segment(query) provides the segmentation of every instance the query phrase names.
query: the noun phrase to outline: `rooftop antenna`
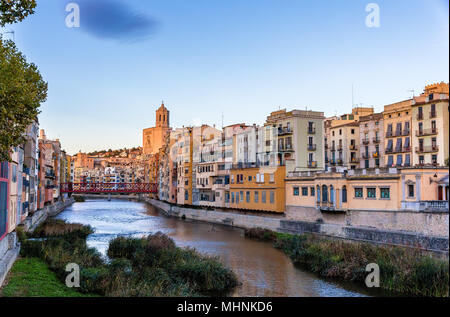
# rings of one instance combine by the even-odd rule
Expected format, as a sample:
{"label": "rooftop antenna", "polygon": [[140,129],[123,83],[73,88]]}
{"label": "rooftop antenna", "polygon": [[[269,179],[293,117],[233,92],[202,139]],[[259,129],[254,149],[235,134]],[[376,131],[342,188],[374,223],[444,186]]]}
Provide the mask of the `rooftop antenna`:
{"label": "rooftop antenna", "polygon": [[415,96],[415,90],[413,89],[409,90],[406,90],[411,93],[412,93],[412,100]]}
{"label": "rooftop antenna", "polygon": [[221,116],[222,120],[222,131],[224,127],[224,116],[223,111]]}

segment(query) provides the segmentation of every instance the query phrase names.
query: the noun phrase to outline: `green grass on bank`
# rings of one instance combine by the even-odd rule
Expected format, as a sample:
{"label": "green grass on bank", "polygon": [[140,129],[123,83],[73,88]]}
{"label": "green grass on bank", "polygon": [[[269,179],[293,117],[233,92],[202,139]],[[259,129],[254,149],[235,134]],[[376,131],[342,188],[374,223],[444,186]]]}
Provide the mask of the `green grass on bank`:
{"label": "green grass on bank", "polygon": [[45,262],[36,258],[22,258],[17,260],[10,273],[7,284],[0,292],[0,296],[9,297],[77,297],[88,296],[77,292],[74,288],[69,288],[58,279],[55,273],[50,270]]}

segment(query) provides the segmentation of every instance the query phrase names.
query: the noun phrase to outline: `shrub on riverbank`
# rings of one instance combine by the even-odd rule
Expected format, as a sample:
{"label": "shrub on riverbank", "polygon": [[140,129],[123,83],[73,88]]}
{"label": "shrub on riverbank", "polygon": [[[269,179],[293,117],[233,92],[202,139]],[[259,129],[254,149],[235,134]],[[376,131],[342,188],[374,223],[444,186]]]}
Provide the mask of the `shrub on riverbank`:
{"label": "shrub on riverbank", "polygon": [[[367,264],[372,263],[378,264],[380,268],[380,287],[385,290],[397,294],[419,296],[449,296],[449,261],[435,259],[425,255],[419,250],[398,247],[376,246],[364,243],[351,243],[343,241],[326,239],[311,235],[300,235],[283,234],[274,232],[272,241],[275,247],[284,251],[292,260],[296,264],[300,265],[313,272],[328,278],[339,278],[363,284],[368,273],[365,270]],[[255,237],[255,231],[246,230],[246,236]],[[268,237],[266,233],[263,237]]]}
{"label": "shrub on riverbank", "polygon": [[233,272],[221,264],[217,258],[202,255],[192,249],[183,249],[176,247],[172,239],[161,233],[157,233],[146,238],[139,239],[119,237],[112,241],[108,250],[108,257],[115,259],[127,259],[131,265],[133,272],[136,272],[137,276],[146,276],[148,272],[157,273],[158,278],[148,281],[142,278],[138,283],[144,285],[149,282],[152,284],[157,283],[163,289],[167,287],[175,294],[188,293],[191,295],[223,295],[235,287],[238,283],[237,279]]}
{"label": "shrub on riverbank", "polygon": [[108,252],[111,262],[105,263],[100,255],[95,249],[87,247],[86,238],[93,231],[91,227],[78,224],[68,224],[63,221],[50,219],[39,227],[33,235],[34,239],[28,239],[23,242],[21,250],[22,256],[39,258],[45,261],[58,278],[63,282],[68,274],[65,270],[67,263],[77,263],[80,268],[80,292],[88,294],[97,294],[105,296],[185,296],[224,295],[238,284],[236,277],[233,272],[225,267],[215,258],[204,256],[191,249],[182,249],[177,247],[172,239],[161,233],[154,234],[142,239],[120,237],[111,241]]}
{"label": "shrub on riverbank", "polygon": [[85,198],[82,196],[74,195],[73,197],[75,202],[85,202]]}

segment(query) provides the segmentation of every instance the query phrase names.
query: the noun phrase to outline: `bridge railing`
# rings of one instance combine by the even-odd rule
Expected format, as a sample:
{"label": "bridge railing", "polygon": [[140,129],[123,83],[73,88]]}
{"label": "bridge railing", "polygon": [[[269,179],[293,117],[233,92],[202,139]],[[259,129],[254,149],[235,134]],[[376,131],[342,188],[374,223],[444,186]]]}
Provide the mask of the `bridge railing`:
{"label": "bridge railing", "polygon": [[157,187],[155,183],[63,183],[60,187],[61,193],[157,193]]}

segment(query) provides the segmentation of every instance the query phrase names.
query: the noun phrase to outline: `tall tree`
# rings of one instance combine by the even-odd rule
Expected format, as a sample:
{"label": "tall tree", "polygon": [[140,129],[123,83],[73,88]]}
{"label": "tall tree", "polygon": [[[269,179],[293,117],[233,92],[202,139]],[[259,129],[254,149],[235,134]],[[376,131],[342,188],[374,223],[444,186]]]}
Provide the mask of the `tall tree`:
{"label": "tall tree", "polygon": [[9,24],[22,21],[27,16],[34,13],[34,10],[36,6],[36,0],[0,0],[0,27],[3,27],[5,24]]}
{"label": "tall tree", "polygon": [[40,104],[46,100],[48,87],[38,70],[36,65],[27,62],[25,57],[22,53],[18,51],[13,41],[4,41],[0,36],[0,161],[10,160],[10,152],[11,148],[24,142],[24,133],[27,127],[36,119],[39,112]]}

